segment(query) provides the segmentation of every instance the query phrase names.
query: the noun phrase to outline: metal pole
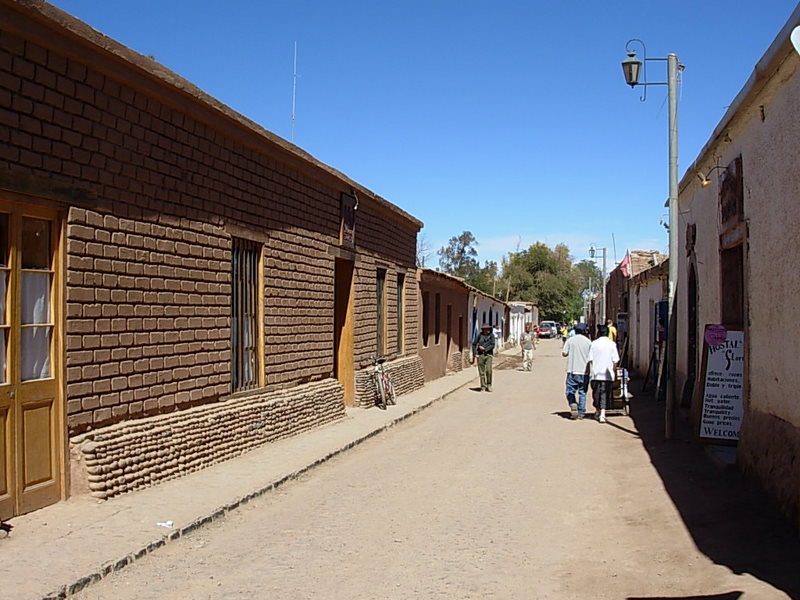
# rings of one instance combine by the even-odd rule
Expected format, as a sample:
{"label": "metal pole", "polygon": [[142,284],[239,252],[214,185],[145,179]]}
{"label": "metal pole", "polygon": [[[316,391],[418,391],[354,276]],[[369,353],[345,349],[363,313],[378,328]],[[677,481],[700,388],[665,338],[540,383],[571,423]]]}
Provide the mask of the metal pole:
{"label": "metal pole", "polygon": [[602,248],[603,252],[603,269],[602,292],[601,317],[600,325],[605,325],[607,318],[606,312],[607,308],[607,301],[606,297],[607,287],[606,283],[607,253],[607,248]]}
{"label": "metal pole", "polygon": [[670,53],[667,58],[668,76],[669,142],[669,242],[668,299],[668,372],[665,409],[665,439],[672,439],[674,427],[674,415],[676,403],[676,392],[675,387],[677,348],[677,327],[675,309],[675,298],[678,276],[678,137],[677,110],[677,83],[678,61],[676,54]]}

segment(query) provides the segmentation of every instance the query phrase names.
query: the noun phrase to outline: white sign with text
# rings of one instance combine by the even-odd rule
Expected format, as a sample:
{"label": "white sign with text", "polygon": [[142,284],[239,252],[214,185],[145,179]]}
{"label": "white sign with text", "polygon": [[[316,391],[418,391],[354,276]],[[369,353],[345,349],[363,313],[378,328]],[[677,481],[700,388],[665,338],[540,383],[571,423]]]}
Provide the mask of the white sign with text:
{"label": "white sign with text", "polygon": [[707,346],[707,361],[700,428],[700,438],[738,441],[743,412],[744,337],[743,331],[727,331],[724,340],[716,338],[717,344]]}

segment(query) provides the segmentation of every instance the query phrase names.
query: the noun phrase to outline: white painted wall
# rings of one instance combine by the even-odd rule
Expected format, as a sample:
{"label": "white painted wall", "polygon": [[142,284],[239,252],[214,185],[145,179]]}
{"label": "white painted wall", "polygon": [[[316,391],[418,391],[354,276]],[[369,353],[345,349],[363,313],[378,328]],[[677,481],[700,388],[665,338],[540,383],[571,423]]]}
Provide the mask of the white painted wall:
{"label": "white painted wall", "polygon": [[469,322],[470,345],[480,331],[481,325],[485,322],[489,323],[494,327],[497,323],[505,330],[505,303],[479,293],[472,291],[469,298],[470,306],[477,310],[477,318],[473,320],[472,313],[470,309],[470,324]]}
{"label": "white painted wall", "polygon": [[[708,146],[696,168],[704,174],[716,165],[727,165],[741,154],[743,167],[745,217],[748,225],[748,240],[745,244],[745,290],[749,325],[745,325],[746,350],[751,408],[774,415],[796,426],[800,426],[800,402],[796,401],[797,359],[790,345],[778,343],[782,339],[793,339],[797,321],[797,299],[800,295],[800,269],[796,265],[800,230],[800,57],[790,52],[781,62],[778,71],[765,81],[752,100],[735,114],[721,135]],[[719,323],[721,311],[719,243],[718,172],[714,172],[710,187],[702,188],[693,172],[685,176],[679,195],[680,221],[678,248],[685,249],[686,224],[695,223],[697,228],[696,261],[698,281],[700,340],[705,323]],[[687,318],[687,296],[689,266],[685,252],[680,252],[678,291],[678,390],[682,389],[687,369],[685,322]]]}

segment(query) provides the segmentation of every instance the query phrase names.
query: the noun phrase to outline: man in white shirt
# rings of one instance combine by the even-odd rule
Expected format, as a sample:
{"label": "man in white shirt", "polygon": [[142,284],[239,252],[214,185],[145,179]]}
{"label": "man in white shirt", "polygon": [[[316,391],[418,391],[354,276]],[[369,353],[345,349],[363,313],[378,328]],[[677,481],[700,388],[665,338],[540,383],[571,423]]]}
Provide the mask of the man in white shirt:
{"label": "man in white shirt", "polygon": [[598,326],[598,338],[591,342],[588,359],[591,364],[591,378],[593,385],[593,400],[595,407],[599,407],[599,413],[596,412],[596,418],[602,423],[606,422],[605,412],[608,400],[611,395],[612,387],[615,376],[615,366],[620,360],[616,345],[608,336],[608,326]]}
{"label": "man in white shirt", "polygon": [[[573,336],[568,338],[562,349],[562,356],[567,357],[566,372],[566,397],[570,408],[572,419],[583,419],[585,415],[586,401],[586,392],[588,385],[586,378],[586,369],[591,343],[586,334],[586,324],[578,323],[573,327]],[[576,403],[576,391],[578,395]]]}

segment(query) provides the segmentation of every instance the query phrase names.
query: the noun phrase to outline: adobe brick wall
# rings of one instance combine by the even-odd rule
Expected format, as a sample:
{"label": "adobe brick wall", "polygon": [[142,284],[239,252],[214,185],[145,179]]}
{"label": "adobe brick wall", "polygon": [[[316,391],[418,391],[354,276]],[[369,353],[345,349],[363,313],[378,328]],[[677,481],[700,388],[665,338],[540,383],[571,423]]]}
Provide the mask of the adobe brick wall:
{"label": "adobe brick wall", "polygon": [[469,358],[468,353],[466,350],[463,352],[456,351],[451,354],[450,359],[448,366],[448,371],[452,372],[456,372],[460,371],[469,366]]}
{"label": "adobe brick wall", "polygon": [[137,418],[215,400],[230,392],[230,240],[221,229],[199,223],[167,226],[71,207],[67,220],[67,271],[66,368],[69,424],[73,433],[129,418]]}
{"label": "adobe brick wall", "polygon": [[[419,356],[411,356],[394,361],[384,363],[384,367],[391,377],[397,396],[412,392],[424,386],[424,376],[422,360]],[[356,393],[355,406],[361,408],[370,408],[376,406],[378,395],[374,380],[374,367],[368,367],[356,372]]]}
{"label": "adobe brick wall", "polygon": [[[165,415],[114,425],[74,437],[71,441],[73,455],[79,454],[88,478],[88,489],[94,497],[105,499],[187,474],[236,456],[260,446],[344,417],[343,392],[337,381],[326,381],[298,386],[288,391],[264,392],[245,398],[239,398]],[[72,489],[74,494],[85,491]]]}
{"label": "adobe brick wall", "polygon": [[[68,427],[71,435],[124,420],[144,417],[216,401],[230,392],[230,249],[233,235],[264,243],[265,380],[268,392],[333,377],[333,257],[328,248],[338,245],[341,192],[351,193],[357,184],[231,111],[153,62],[101,38],[110,53],[65,33],[58,26],[5,1],[0,2],[0,179],[0,188],[32,195],[62,209],[66,224],[66,362]],[[387,339],[392,347],[397,325],[394,297],[398,270],[406,272],[404,356],[416,354],[418,330],[414,268],[417,221],[360,188],[356,236],[355,356],[357,364],[375,352],[375,268],[387,268]],[[67,20],[69,28],[89,36],[79,23]]]}

